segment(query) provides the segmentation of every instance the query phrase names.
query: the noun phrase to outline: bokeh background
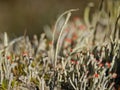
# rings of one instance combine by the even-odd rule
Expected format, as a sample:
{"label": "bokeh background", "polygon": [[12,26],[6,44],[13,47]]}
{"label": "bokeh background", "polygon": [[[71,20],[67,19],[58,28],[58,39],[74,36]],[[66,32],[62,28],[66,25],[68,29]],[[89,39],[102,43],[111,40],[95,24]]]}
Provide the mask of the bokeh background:
{"label": "bokeh background", "polygon": [[85,8],[88,4],[90,2],[94,2],[95,7],[92,10],[93,13],[94,11],[94,10],[98,8],[99,0],[0,0],[0,33],[2,33],[6,31],[10,35],[14,37],[18,36],[23,35],[25,30],[27,30],[27,34],[31,36],[31,35],[35,34],[39,34],[44,31],[43,30],[44,25],[50,25],[52,26],[56,20],[59,15],[65,11],[69,9],[76,8],[80,8],[80,10],[74,13],[73,16],[83,17],[83,13]]}

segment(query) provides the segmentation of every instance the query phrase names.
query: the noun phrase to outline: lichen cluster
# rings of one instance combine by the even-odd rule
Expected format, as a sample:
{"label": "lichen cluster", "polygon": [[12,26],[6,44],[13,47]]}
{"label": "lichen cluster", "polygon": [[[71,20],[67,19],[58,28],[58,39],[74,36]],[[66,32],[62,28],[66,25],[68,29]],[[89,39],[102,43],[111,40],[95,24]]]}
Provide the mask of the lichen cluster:
{"label": "lichen cluster", "polygon": [[[93,15],[90,21],[89,18],[89,12],[91,8],[92,4],[91,3],[86,7],[84,15],[84,19],[77,17],[70,19],[71,14],[79,9],[72,9],[65,12],[59,17],[54,26],[54,28],[47,26],[44,27],[45,33],[41,34],[39,39],[35,34],[32,39],[29,39],[29,36],[25,35],[20,37],[13,40],[9,40],[7,33],[1,34],[0,53],[0,90],[113,90],[119,87],[120,83],[119,78],[120,80],[120,25],[119,20],[120,18],[119,5],[117,1],[113,3],[112,1],[105,4],[103,0],[102,1],[100,7]],[[105,5],[108,7],[105,9]]]}

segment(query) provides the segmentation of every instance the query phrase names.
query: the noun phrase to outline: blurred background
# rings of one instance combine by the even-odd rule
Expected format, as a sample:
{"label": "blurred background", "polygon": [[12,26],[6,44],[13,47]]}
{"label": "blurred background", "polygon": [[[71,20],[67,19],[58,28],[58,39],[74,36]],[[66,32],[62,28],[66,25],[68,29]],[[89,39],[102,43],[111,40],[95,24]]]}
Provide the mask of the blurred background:
{"label": "blurred background", "polygon": [[76,8],[80,8],[80,10],[74,13],[73,16],[83,17],[83,13],[85,8],[88,4],[90,2],[94,2],[95,7],[92,10],[93,13],[94,11],[94,10],[98,8],[98,1],[100,0],[0,0],[0,33],[3,33],[4,31],[8,32],[8,34],[14,37],[18,36],[23,35],[25,30],[27,30],[27,34],[31,36],[32,35],[37,33],[38,34],[39,34],[44,31],[43,30],[44,25],[50,25],[52,26],[55,22],[58,16],[65,11],[71,9]]}

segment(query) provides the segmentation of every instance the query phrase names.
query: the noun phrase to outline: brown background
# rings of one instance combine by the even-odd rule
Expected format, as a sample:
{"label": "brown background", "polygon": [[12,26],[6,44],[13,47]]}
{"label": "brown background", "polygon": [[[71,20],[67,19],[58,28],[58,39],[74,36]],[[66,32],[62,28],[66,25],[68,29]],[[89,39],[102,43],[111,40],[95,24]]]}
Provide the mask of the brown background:
{"label": "brown background", "polygon": [[[100,0],[0,0],[0,31],[1,33],[5,31],[7,31],[10,35],[15,36],[21,35],[23,34],[25,29],[27,30],[27,34],[32,35],[35,33],[39,34],[42,30],[43,32],[43,26],[47,24],[52,25],[50,24],[54,24],[55,20],[56,20],[57,16],[64,12],[66,10],[74,8],[80,8],[80,11],[76,12],[73,16],[78,16],[82,17],[84,9],[87,6],[89,2],[93,2],[95,3],[95,7],[98,7],[98,1]],[[93,10],[95,9],[97,8],[93,8]]]}

